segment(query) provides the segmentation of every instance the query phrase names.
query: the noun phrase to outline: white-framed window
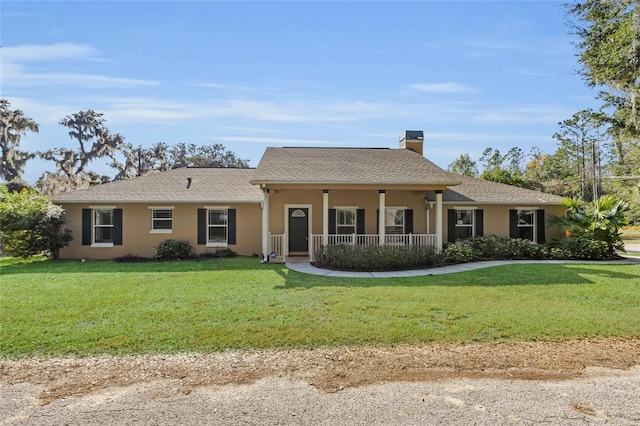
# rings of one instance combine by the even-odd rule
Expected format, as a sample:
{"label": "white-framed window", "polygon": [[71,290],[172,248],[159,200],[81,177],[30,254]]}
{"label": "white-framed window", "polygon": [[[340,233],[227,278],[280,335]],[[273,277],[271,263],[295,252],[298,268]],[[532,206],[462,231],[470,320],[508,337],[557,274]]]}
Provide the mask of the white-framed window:
{"label": "white-framed window", "polygon": [[357,215],[356,216],[357,208],[336,208],[336,233],[344,235],[347,234],[352,234],[356,233]]}
{"label": "white-framed window", "polygon": [[227,246],[228,242],[228,209],[224,208],[209,208],[207,211],[207,239],[206,246]]}
{"label": "white-framed window", "polygon": [[385,209],[385,233],[388,235],[397,235],[404,234],[405,224],[405,208],[400,208],[391,207]]}
{"label": "white-framed window", "polygon": [[101,247],[109,247],[114,245],[114,209],[108,208],[98,208],[93,210],[93,219],[92,246]]}
{"label": "white-framed window", "polygon": [[151,213],[151,233],[171,233],[173,226],[173,207],[150,207]]}
{"label": "white-framed window", "polygon": [[527,239],[531,241],[535,241],[535,210],[527,209],[517,209],[517,238]]}
{"label": "white-framed window", "polygon": [[474,236],[474,210],[470,209],[455,209],[455,239],[458,240],[463,239],[470,238]]}

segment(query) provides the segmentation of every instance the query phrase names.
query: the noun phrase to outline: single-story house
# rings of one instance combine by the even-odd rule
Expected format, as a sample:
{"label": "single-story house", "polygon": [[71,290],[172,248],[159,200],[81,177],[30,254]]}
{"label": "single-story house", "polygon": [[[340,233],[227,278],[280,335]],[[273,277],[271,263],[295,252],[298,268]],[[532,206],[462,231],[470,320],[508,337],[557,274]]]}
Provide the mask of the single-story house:
{"label": "single-story house", "polygon": [[548,227],[546,219],[550,214],[561,215],[565,213],[558,196],[450,173],[437,166],[423,156],[423,132],[407,131],[401,136],[399,149],[365,148],[267,148],[256,169],[202,168],[181,168],[55,195],[53,200],[65,209],[75,238],[61,253],[61,257],[98,259],[113,258],[129,254],[151,257],[157,244],[166,239],[188,240],[199,253],[229,248],[242,255],[260,255],[265,259],[285,260],[289,256],[313,256],[314,251],[326,244],[358,244],[429,245],[441,250],[444,242],[475,236],[490,235],[525,238],[538,243],[560,235],[559,230]]}

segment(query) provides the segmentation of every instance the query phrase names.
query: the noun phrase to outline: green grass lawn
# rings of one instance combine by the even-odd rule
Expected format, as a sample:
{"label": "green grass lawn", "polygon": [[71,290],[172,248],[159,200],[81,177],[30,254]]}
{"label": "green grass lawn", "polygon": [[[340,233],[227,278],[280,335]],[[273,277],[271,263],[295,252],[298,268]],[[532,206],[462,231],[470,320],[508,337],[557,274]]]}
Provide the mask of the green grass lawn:
{"label": "green grass lawn", "polygon": [[519,264],[446,275],[387,279],[363,279],[329,278],[296,273],[279,264],[262,265],[254,258],[120,264],[112,261],[37,261],[21,262],[6,258],[0,260],[0,358],[102,354],[208,352],[234,349],[309,348],[328,346],[417,344],[429,342],[464,342],[522,340],[543,340],[640,336],[640,267],[632,265]]}

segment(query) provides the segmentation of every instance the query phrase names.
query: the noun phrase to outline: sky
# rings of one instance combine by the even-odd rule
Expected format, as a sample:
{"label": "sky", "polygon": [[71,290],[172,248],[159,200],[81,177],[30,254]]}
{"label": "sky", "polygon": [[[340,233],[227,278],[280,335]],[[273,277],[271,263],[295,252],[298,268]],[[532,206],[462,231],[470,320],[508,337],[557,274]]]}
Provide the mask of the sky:
{"label": "sky", "polygon": [[[158,142],[204,145],[220,143],[255,167],[268,146],[357,147],[396,147],[404,130],[424,130],[424,155],[444,169],[464,152],[477,161],[486,147],[506,152],[515,146],[527,153],[534,147],[548,153],[556,152],[558,123],[583,108],[596,107],[593,89],[587,88],[578,73],[574,35],[570,34],[561,1],[414,1],[410,2],[320,1],[257,2],[235,1],[0,1],[0,95],[39,124],[39,133],[22,136],[21,149],[33,152],[61,147],[76,149],[77,145],[58,122],[67,115],[90,109],[103,113],[107,128],[135,146],[147,147]],[[35,159],[28,163],[23,178],[32,184],[46,170],[55,171],[54,163]],[[117,171],[96,163],[91,169],[113,176]]]}

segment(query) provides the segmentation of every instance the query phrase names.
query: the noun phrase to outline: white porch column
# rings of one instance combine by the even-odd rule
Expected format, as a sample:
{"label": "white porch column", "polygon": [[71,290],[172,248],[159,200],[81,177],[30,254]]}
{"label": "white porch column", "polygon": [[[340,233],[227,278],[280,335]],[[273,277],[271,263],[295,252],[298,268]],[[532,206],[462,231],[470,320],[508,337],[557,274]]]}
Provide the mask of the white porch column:
{"label": "white porch column", "polygon": [[263,191],[262,216],[262,251],[263,261],[268,261],[270,253],[269,252],[270,239],[269,232],[269,190],[265,188]]}
{"label": "white porch column", "polygon": [[438,252],[442,253],[443,245],[443,215],[442,206],[443,208],[442,202],[443,190],[436,190],[436,222],[435,226],[436,236],[436,244]]}
{"label": "white porch column", "polygon": [[385,220],[386,198],[385,190],[379,190],[379,228],[378,232],[379,236],[379,245],[385,245],[386,235]]}
{"label": "white porch column", "polygon": [[322,244],[326,246],[328,244],[329,226],[329,192],[326,188],[323,191],[323,226],[322,230],[323,234],[322,240]]}

